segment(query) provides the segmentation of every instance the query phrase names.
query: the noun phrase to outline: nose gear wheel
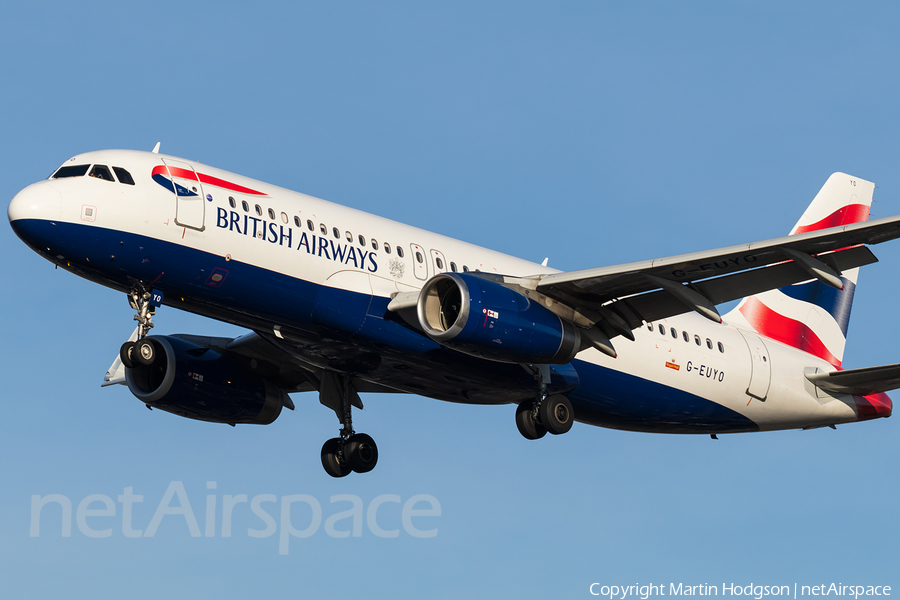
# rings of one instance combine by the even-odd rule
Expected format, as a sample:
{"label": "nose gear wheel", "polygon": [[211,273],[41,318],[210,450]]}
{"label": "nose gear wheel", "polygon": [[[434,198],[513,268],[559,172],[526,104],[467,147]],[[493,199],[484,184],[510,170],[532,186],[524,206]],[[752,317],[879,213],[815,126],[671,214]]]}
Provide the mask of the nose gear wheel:
{"label": "nose gear wheel", "polygon": [[133,368],[137,365],[150,365],[155,360],[157,353],[157,348],[146,336],[153,327],[152,318],[155,313],[155,306],[150,302],[152,294],[139,288],[135,288],[128,294],[129,304],[137,313],[132,318],[138,322],[137,341],[127,341],[120,347],[120,358],[123,365],[128,368]]}

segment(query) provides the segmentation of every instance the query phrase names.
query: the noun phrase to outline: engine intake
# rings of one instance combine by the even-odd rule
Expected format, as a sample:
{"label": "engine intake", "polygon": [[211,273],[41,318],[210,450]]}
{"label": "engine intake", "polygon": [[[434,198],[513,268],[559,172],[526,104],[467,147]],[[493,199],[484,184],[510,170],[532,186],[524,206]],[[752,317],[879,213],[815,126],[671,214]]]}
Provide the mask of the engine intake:
{"label": "engine intake", "polygon": [[286,392],[266,379],[247,370],[230,359],[209,348],[198,346],[172,336],[152,336],[148,338],[156,347],[156,357],[150,365],[139,365],[125,369],[125,377],[129,390],[140,400],[149,406],[188,418],[217,423],[230,423],[269,424],[278,417],[285,402]]}
{"label": "engine intake", "polygon": [[464,353],[500,362],[550,364],[566,364],[572,360],[580,348],[581,341],[579,331],[575,326],[539,304],[503,285],[470,274],[444,273],[432,277],[421,290],[417,304],[417,317],[420,326],[430,338],[450,348]]}

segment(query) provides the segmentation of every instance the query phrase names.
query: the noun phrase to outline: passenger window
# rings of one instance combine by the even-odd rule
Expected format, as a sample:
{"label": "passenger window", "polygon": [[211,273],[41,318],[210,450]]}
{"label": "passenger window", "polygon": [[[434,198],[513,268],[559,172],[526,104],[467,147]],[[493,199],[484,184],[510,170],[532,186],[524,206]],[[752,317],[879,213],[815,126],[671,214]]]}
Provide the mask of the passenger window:
{"label": "passenger window", "polygon": [[255,211],[258,216],[262,216],[263,212],[262,211],[261,205],[257,204],[255,206]]}
{"label": "passenger window", "polygon": [[333,227],[332,232],[333,230],[333,234],[336,239],[340,239],[340,233],[338,229],[339,228]]}
{"label": "passenger window", "polygon": [[720,353],[724,353],[724,345],[720,342],[718,342],[718,349]]}
{"label": "passenger window", "polygon": [[653,331],[653,327],[652,323],[648,323],[648,331],[652,332]]}
{"label": "passenger window", "polygon": [[307,226],[310,231],[314,231],[314,225],[312,221],[311,220],[307,220]]}
{"label": "passenger window", "polygon": [[84,164],[86,165],[70,165],[61,167],[53,174],[52,178],[55,179],[73,177],[80,177],[85,175],[91,165]]}
{"label": "passenger window", "polygon": [[415,255],[417,262],[421,264],[423,261],[423,257],[421,253],[417,251],[415,254]]}
{"label": "passenger window", "polygon": [[700,339],[699,335],[694,335],[694,339],[695,343],[697,346],[701,346],[701,337]]}
{"label": "passenger window", "polygon": [[397,247],[397,252],[398,256],[402,258],[404,255],[403,248],[400,246]]}
{"label": "passenger window", "polygon": [[243,202],[242,200],[242,207],[244,211],[245,212],[249,212],[249,206],[248,202],[244,200]]}
{"label": "passenger window", "polygon": [[119,167],[114,166],[113,169],[120,183],[131,185],[136,185],[130,173],[126,169]]}
{"label": "passenger window", "polygon": [[455,262],[451,261],[450,266],[452,272],[457,272],[457,266]]}
{"label": "passenger window", "polygon": [[469,272],[469,268],[465,265],[463,265],[463,272]]}
{"label": "passenger window", "polygon": [[298,216],[294,216],[294,222],[295,226],[299,228],[302,226],[300,218]]}
{"label": "passenger window", "polygon": [[232,208],[236,208],[236,202],[234,198],[230,196],[228,198],[229,204],[231,207]]}
{"label": "passenger window", "polygon": [[676,331],[673,326],[670,330],[671,336],[675,339],[677,339],[677,331]]}
{"label": "passenger window", "polygon": [[321,223],[320,226],[320,232],[323,236],[327,236],[327,226],[323,223]]}
{"label": "passenger window", "polygon": [[364,236],[360,235],[358,237],[358,241],[361,246],[365,247],[366,243]]}
{"label": "passenger window", "polygon": [[713,346],[711,341],[708,337],[706,340],[706,344],[709,350],[713,349]]}
{"label": "passenger window", "polygon": [[275,220],[276,217],[275,212],[273,209],[269,208],[268,211],[268,215],[271,220]]}
{"label": "passenger window", "polygon": [[659,332],[661,335],[665,335],[665,329],[663,325],[661,324],[658,325]]}
{"label": "passenger window", "polygon": [[351,232],[347,231],[346,233],[345,231],[345,236],[348,242],[353,242],[353,236]]}
{"label": "passenger window", "polygon": [[443,270],[443,262],[441,258],[437,256],[436,261],[437,268]]}
{"label": "passenger window", "polygon": [[378,248],[378,242],[373,238],[371,241],[371,245],[374,250],[377,250]]}
{"label": "passenger window", "polygon": [[682,335],[683,339],[685,342],[689,342],[690,340],[689,334],[685,331],[682,331]]}
{"label": "passenger window", "polygon": [[114,182],[115,181],[108,167],[101,165],[94,165],[94,166],[89,174],[92,177],[106,181]]}
{"label": "passenger window", "polygon": [[391,252],[391,247],[389,243],[384,243],[384,249],[387,254],[390,254]]}

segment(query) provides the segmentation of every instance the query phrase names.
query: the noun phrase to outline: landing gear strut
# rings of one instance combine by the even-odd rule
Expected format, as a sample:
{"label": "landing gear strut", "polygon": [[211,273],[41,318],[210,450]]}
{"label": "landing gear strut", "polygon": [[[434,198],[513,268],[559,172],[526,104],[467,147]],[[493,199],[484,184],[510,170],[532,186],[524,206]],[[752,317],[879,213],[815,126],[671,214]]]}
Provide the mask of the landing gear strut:
{"label": "landing gear strut", "polygon": [[367,434],[354,432],[352,425],[352,407],[362,408],[362,403],[352,384],[349,376],[328,371],[323,374],[319,391],[321,404],[333,409],[341,422],[340,437],[330,439],[322,446],[321,459],[325,471],[333,477],[344,477],[352,471],[359,473],[369,472],[376,466],[378,455],[377,447],[373,439]]}
{"label": "landing gear strut", "polygon": [[547,395],[547,385],[550,381],[549,365],[529,365],[529,370],[533,372],[538,388],[535,399],[531,402],[525,401],[519,404],[516,411],[516,424],[519,431],[526,439],[532,440],[541,438],[548,432],[555,435],[563,434],[570,430],[574,421],[574,414],[570,401],[564,396],[559,394]]}
{"label": "landing gear strut", "polygon": [[120,348],[120,359],[125,367],[132,368],[138,364],[147,365],[152,364],[158,351],[156,346],[146,337],[153,325],[152,317],[155,313],[155,307],[150,301],[152,297],[151,293],[138,289],[133,289],[129,295],[129,305],[138,312],[133,318],[138,322],[137,341],[126,341]]}

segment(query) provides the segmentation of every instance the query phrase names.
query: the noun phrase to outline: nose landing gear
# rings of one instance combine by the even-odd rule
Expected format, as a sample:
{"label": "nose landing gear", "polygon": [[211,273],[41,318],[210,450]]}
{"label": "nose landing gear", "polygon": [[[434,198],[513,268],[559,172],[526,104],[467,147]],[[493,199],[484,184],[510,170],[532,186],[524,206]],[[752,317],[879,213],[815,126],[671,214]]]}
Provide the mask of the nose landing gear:
{"label": "nose landing gear", "polygon": [[[124,367],[131,368],[138,364],[147,365],[153,364],[158,351],[153,342],[146,337],[153,325],[152,317],[155,313],[155,309],[158,304],[153,293],[134,288],[128,296],[130,306],[138,312],[133,318],[138,322],[137,341],[126,341],[120,348],[120,358]],[[162,295],[157,292],[158,299],[161,300]]]}

